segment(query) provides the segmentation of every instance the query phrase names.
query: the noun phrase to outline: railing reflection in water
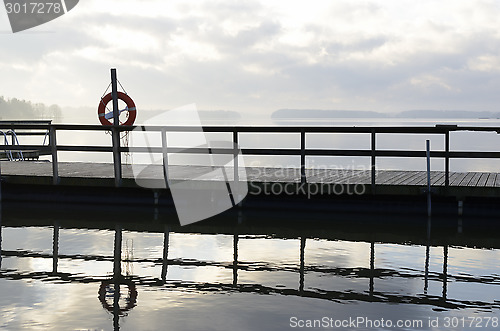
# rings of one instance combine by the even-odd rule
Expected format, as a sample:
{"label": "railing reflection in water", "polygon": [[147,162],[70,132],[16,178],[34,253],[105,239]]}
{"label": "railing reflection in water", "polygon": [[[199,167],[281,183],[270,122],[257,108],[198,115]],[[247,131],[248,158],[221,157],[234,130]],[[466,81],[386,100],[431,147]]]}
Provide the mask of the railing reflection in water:
{"label": "railing reflection in water", "polygon": [[[306,263],[306,251],[308,239],[305,235],[298,238],[299,243],[297,256],[298,260],[297,266],[264,264],[249,267],[246,263],[239,263],[239,242],[241,238],[252,239],[250,235],[240,234],[236,224],[232,238],[233,258],[232,263],[211,261],[169,259],[169,252],[171,228],[168,224],[164,224],[162,259],[137,259],[128,257],[123,260],[123,226],[117,222],[114,231],[114,239],[113,256],[91,255],[65,255],[59,253],[60,221],[55,221],[53,225],[53,237],[52,254],[45,254],[32,251],[2,251],[0,258],[0,269],[3,256],[52,259],[52,272],[35,271],[30,273],[9,269],[0,270],[0,278],[21,279],[39,279],[37,280],[98,283],[97,296],[103,308],[113,315],[113,325],[115,330],[120,329],[120,318],[124,317],[140,303],[138,286],[154,286],[161,287],[168,283],[176,288],[200,291],[212,291],[216,289],[220,291],[295,296],[334,301],[390,302],[404,304],[421,304],[450,309],[454,309],[470,307],[496,309],[500,308],[499,302],[462,301],[457,299],[447,300],[447,288],[450,277],[448,273],[448,245],[443,246],[443,264],[441,273],[429,273],[431,249],[431,223],[429,219],[425,252],[424,273],[415,274],[376,267],[376,250],[378,242],[372,240],[369,244],[369,268],[351,268],[327,267]],[[197,267],[212,266],[221,268],[232,269],[232,283],[168,281],[168,268],[173,265],[188,267]],[[310,272],[334,276],[364,279],[368,278],[366,291],[337,291],[307,288],[307,276]],[[250,272],[257,271],[277,272],[281,271],[298,273],[298,287],[294,289],[239,282],[238,277],[240,271]],[[87,277],[58,271],[59,259],[107,261],[114,263],[112,277],[93,276]],[[399,277],[407,279],[423,279],[423,295],[413,295],[397,294],[377,291],[377,280],[391,277]],[[123,273],[122,263],[140,263],[143,262],[152,262],[156,265],[161,264],[161,273],[156,277],[145,277],[135,274]],[[429,281],[442,282],[442,297],[428,295]],[[452,281],[476,282],[483,283],[483,279],[454,275]],[[2,242],[2,221],[0,215],[0,251]],[[498,284],[500,279],[492,279],[492,284]]]}

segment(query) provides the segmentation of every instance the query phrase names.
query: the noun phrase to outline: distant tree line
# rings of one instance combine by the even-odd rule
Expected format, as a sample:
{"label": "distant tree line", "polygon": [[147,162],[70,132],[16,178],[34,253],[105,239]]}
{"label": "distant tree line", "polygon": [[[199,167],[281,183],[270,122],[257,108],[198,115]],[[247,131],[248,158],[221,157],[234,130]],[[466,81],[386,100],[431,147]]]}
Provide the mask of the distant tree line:
{"label": "distant tree line", "polygon": [[307,109],[280,109],[273,112],[271,118],[275,120],[286,119],[319,119],[342,118],[435,118],[442,119],[447,118],[460,119],[477,119],[481,118],[486,119],[496,119],[500,118],[500,112],[480,111],[448,110],[412,110],[395,113],[384,113],[372,111],[342,110],[329,110]]}
{"label": "distant tree line", "polygon": [[60,121],[62,117],[61,107],[55,104],[48,106],[42,103],[34,103],[24,100],[20,100],[16,98],[7,99],[0,95],[0,120],[28,120],[51,119],[56,121]]}

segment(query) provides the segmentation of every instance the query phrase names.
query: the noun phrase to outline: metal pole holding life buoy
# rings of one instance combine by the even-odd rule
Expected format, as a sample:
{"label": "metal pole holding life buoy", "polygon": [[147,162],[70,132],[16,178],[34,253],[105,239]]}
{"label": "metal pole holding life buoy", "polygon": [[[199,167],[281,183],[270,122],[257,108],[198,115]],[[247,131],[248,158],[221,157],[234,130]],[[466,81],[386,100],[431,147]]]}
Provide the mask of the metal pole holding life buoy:
{"label": "metal pole holding life buoy", "polygon": [[119,119],[118,99],[117,82],[117,78],[116,69],[112,67],[111,72],[112,100],[113,104],[113,126],[112,133],[113,155],[114,170],[115,180],[115,186],[120,188],[122,180],[121,158],[120,147],[120,132],[118,128],[120,124]]}

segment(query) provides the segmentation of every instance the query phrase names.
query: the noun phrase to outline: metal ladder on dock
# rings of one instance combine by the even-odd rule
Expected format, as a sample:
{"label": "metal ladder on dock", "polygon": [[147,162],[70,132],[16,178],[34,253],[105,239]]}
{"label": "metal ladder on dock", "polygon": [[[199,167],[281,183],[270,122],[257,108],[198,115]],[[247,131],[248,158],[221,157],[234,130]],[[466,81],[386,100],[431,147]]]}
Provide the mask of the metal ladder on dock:
{"label": "metal ladder on dock", "polygon": [[[10,161],[24,161],[24,156],[22,151],[21,150],[12,152],[11,148],[10,150],[5,149],[4,153],[0,153],[0,159],[5,153],[5,157]],[[12,135],[12,146],[19,145],[20,145],[18,138],[16,134],[13,130],[10,130],[6,132],[0,130],[0,134],[3,135],[4,139],[4,144],[5,146],[9,146],[9,142],[8,135]]]}

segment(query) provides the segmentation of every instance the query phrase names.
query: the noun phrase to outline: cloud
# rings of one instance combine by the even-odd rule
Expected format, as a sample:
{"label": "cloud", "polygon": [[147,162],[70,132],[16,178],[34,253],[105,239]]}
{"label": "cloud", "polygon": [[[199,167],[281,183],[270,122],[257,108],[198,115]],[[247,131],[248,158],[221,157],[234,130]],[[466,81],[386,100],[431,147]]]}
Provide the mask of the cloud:
{"label": "cloud", "polygon": [[456,108],[474,110],[493,110],[499,101],[494,92],[499,68],[500,6],[496,1],[444,1],[437,4],[433,1],[410,2],[405,0],[352,2],[348,1],[317,1],[313,3],[281,1],[196,1],[107,1],[89,0],[82,3],[70,13],[39,28],[19,34],[1,34],[0,71],[5,79],[0,85],[3,94],[63,105],[93,105],[109,82],[109,68],[116,67],[125,87],[144,108],[172,108],[194,102],[202,109],[226,109],[259,112],[265,115],[278,108],[335,108],[397,111],[412,108]]}

